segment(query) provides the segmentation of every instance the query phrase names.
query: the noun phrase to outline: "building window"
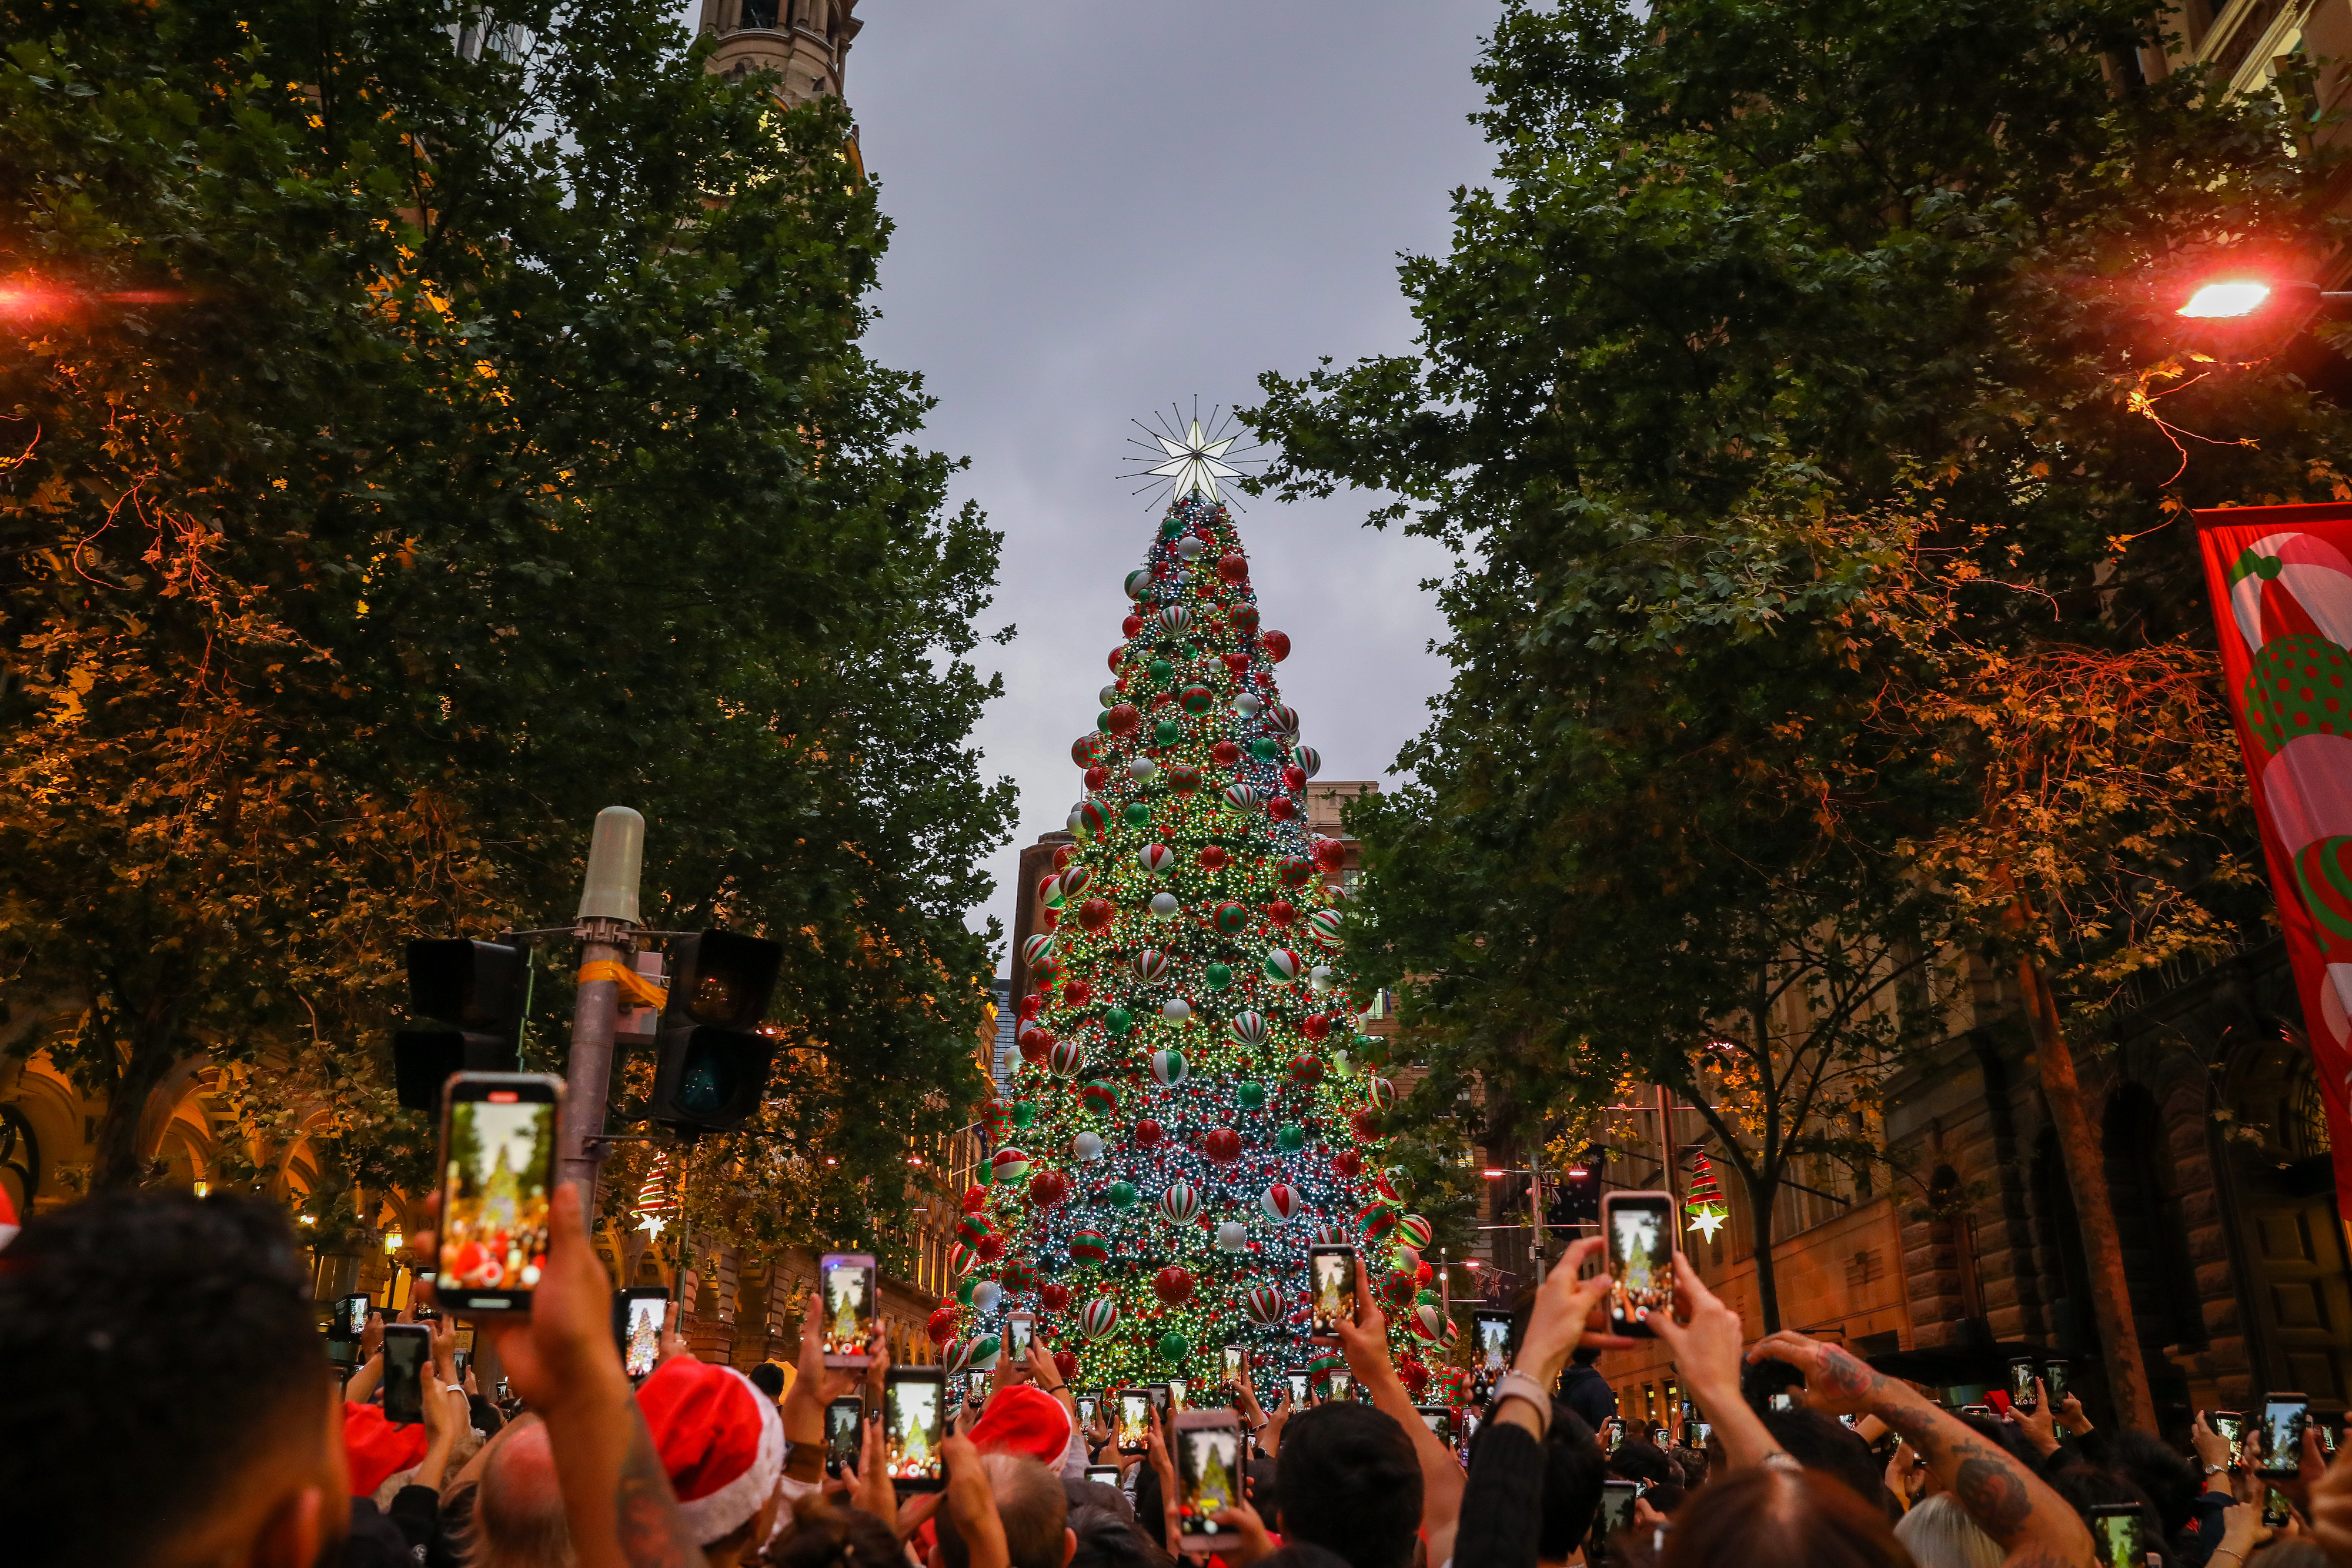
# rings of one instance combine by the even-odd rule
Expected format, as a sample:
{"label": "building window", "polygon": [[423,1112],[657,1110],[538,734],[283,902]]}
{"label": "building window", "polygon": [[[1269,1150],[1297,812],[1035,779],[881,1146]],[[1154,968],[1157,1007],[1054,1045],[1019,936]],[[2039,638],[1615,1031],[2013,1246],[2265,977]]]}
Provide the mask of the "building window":
{"label": "building window", "polygon": [[740,0],[738,26],[742,28],[773,30],[777,27],[779,10],[778,0]]}

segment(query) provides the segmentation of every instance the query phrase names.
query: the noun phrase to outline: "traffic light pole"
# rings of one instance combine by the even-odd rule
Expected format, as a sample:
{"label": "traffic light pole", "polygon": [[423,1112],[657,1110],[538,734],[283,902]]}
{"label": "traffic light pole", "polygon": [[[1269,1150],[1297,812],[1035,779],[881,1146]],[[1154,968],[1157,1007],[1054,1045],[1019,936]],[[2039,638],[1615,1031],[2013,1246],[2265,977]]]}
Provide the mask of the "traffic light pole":
{"label": "traffic light pole", "polygon": [[574,935],[581,945],[581,969],[566,1071],[567,1096],[557,1147],[559,1179],[578,1185],[584,1212],[593,1210],[610,1091],[620,988],[617,973],[632,960],[640,919],[638,899],[644,827],[643,816],[627,807],[607,807],[597,816]]}

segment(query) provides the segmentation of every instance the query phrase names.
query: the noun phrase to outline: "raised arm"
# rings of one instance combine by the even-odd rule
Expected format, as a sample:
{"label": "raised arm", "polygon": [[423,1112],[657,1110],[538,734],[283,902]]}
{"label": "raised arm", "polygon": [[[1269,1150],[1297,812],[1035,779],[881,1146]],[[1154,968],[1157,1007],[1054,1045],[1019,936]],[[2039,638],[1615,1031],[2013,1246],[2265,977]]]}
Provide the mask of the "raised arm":
{"label": "raised arm", "polygon": [[1784,1331],[1758,1342],[1748,1359],[1776,1359],[1801,1370],[1814,1403],[1834,1414],[1874,1414],[1906,1439],[1977,1524],[2003,1547],[2008,1568],[2094,1568],[2094,1542],[2081,1520],[2063,1500],[1999,1446],[1990,1442],[1897,1380],[1879,1374],[1842,1348]]}
{"label": "raised arm", "polygon": [[1396,1372],[1388,1350],[1386,1317],[1372,1296],[1361,1260],[1358,1257],[1356,1290],[1357,1310],[1353,1322],[1342,1321],[1334,1326],[1350,1373],[1370,1394],[1374,1406],[1402,1424],[1412,1440],[1423,1479],[1423,1511],[1422,1524],[1431,1561],[1442,1563],[1451,1556],[1465,1479],[1461,1465],[1421,1419],[1411,1396]]}
{"label": "raised arm", "polygon": [[1706,1288],[1685,1255],[1675,1252],[1675,1296],[1686,1314],[1679,1322],[1669,1313],[1650,1319],[1654,1333],[1671,1350],[1685,1389],[1708,1420],[1722,1443],[1729,1469],[1752,1468],[1780,1450],[1756,1412],[1748,1405],[1739,1386],[1745,1335],[1738,1314]]}

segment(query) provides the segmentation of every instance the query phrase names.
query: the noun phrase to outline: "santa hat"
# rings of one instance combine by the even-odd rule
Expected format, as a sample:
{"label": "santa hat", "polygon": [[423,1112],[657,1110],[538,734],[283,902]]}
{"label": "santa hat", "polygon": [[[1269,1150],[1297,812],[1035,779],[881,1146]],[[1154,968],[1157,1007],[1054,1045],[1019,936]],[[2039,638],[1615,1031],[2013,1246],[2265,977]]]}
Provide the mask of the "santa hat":
{"label": "santa hat", "polygon": [[21,1229],[18,1214],[4,1186],[0,1186],[0,1249],[5,1249]]}
{"label": "santa hat", "polygon": [[672,1485],[684,1522],[698,1543],[721,1540],[751,1519],[775,1491],[783,1463],[784,1440],[779,1411],[746,1377],[732,1369],[680,1356],[665,1363],[641,1385],[636,1396],[658,1455]]}
{"label": "santa hat", "polygon": [[354,1497],[371,1497],[393,1474],[421,1463],[427,1448],[427,1436],[421,1424],[396,1424],[388,1420],[379,1406],[348,1401],[343,1404],[342,1437],[347,1458],[350,1494]]}
{"label": "santa hat", "polygon": [[1058,1400],[1034,1385],[1023,1384],[1002,1389],[990,1399],[982,1416],[970,1435],[978,1451],[1012,1453],[1033,1458],[1051,1467],[1058,1467],[1068,1447],[1073,1428],[1067,1410]]}

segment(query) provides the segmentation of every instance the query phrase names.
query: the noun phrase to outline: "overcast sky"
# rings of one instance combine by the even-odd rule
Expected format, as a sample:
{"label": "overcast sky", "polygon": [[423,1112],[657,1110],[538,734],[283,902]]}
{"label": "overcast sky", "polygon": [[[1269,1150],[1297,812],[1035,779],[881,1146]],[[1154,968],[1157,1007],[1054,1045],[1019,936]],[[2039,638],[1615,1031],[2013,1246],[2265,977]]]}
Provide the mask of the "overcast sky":
{"label": "overcast sky", "polygon": [[[1396,253],[1444,251],[1453,188],[1484,178],[1487,150],[1465,118],[1481,101],[1469,72],[1496,10],[1495,0],[1196,0],[1179,5],[1085,0],[866,0],[845,83],[896,237],[884,268],[873,350],[883,363],[922,372],[938,401],[927,441],[973,461],[957,483],[1005,536],[1001,588],[986,630],[1014,622],[1017,641],[980,650],[1008,687],[979,727],[988,776],[1011,774],[1022,790],[1017,840],[994,860],[998,892],[972,918],[1010,917],[1015,852],[1061,822],[1082,789],[1068,745],[1091,727],[1126,603],[1119,585],[1148,545],[1157,516],[1118,479],[1135,419],[1171,403],[1255,402],[1257,373],[1409,349],[1413,325],[1396,284]],[[1361,528],[1367,497],[1344,495],[1319,505],[1253,502],[1240,519],[1265,622],[1294,638],[1279,683],[1325,759],[1321,779],[1382,778],[1446,675],[1426,646],[1444,623],[1418,582],[1445,567],[1433,544]]]}

